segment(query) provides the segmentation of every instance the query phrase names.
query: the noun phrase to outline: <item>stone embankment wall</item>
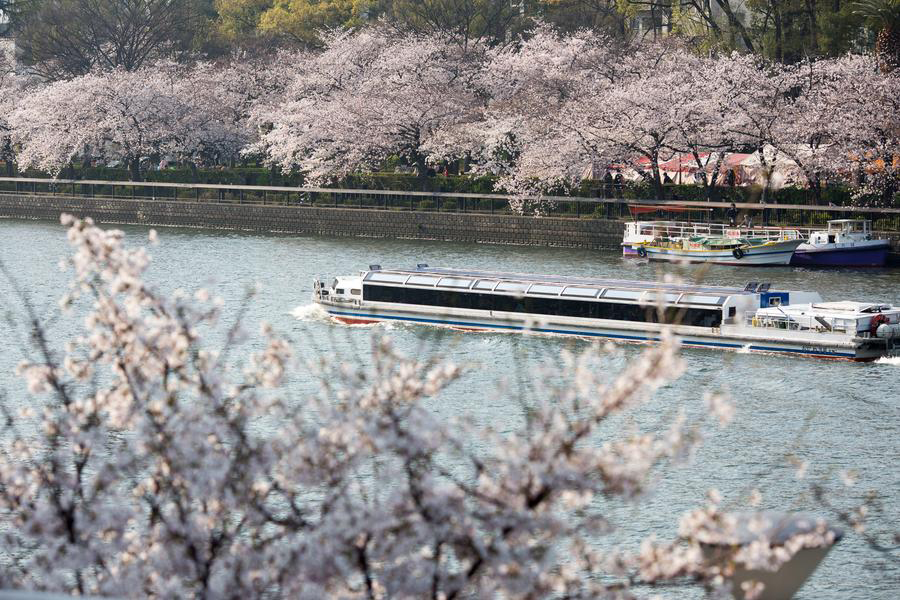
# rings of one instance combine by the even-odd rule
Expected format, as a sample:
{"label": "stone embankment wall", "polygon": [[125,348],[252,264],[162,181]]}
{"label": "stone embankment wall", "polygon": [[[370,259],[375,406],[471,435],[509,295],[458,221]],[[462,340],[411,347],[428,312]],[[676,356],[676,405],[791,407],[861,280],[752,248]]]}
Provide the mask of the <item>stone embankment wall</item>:
{"label": "stone embankment wall", "polygon": [[624,227],[619,221],[549,217],[525,217],[506,215],[416,212],[408,211],[212,203],[181,201],[73,197],[46,195],[0,194],[0,217],[58,220],[60,213],[91,217],[99,223],[190,227],[261,232],[308,234],[313,235],[442,240],[460,242],[589,248],[620,248]]}

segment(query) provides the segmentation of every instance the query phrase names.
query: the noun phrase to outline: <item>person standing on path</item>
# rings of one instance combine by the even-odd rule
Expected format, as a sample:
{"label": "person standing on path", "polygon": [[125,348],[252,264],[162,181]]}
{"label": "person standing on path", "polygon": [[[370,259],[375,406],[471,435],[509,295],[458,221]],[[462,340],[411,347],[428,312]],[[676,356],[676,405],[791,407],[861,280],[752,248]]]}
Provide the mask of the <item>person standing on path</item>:
{"label": "person standing on path", "polygon": [[734,227],[737,221],[737,212],[736,206],[733,201],[730,206],[726,211],[726,216],[728,219],[731,226]]}

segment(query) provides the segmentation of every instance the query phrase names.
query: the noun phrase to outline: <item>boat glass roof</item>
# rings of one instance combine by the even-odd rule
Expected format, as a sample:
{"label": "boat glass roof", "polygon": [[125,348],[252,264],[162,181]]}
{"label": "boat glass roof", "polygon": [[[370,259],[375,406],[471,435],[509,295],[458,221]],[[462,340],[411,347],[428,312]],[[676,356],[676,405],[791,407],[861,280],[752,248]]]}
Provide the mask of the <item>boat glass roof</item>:
{"label": "boat glass roof", "polygon": [[598,288],[590,288],[576,287],[568,286],[562,293],[563,296],[569,296],[591,298],[597,297],[597,296],[602,290]]}
{"label": "boat glass roof", "polygon": [[374,271],[367,274],[364,280],[367,281],[394,283],[403,283],[407,280],[408,274]]}
{"label": "boat glass roof", "polygon": [[531,275],[499,272],[437,268],[420,268],[413,270],[387,270],[369,271],[363,279],[368,282],[434,286],[521,294],[554,295],[579,298],[653,302],[661,299],[667,303],[690,304],[709,306],[721,306],[728,296],[755,294],[740,288],[669,283],[547,275]]}
{"label": "boat glass roof", "polygon": [[408,284],[417,285],[435,286],[440,279],[439,277],[434,276],[412,275],[407,282]]}
{"label": "boat glass roof", "polygon": [[425,273],[505,280],[569,284],[605,288],[648,289],[661,289],[669,291],[678,291],[686,293],[715,293],[719,295],[745,293],[741,287],[710,286],[657,282],[569,276],[524,274],[490,271],[468,270],[430,267],[410,271],[392,270],[392,272]]}
{"label": "boat glass roof", "polygon": [[463,288],[467,289],[472,286],[473,280],[469,278],[462,278],[447,277],[440,279],[438,286],[441,287]]}
{"label": "boat glass roof", "polygon": [[501,281],[495,289],[499,291],[522,292],[526,291],[530,284],[523,282],[517,282]]}
{"label": "boat glass roof", "polygon": [[543,284],[533,284],[528,291],[530,293],[552,295],[558,295],[564,290],[563,286],[558,286]]}
{"label": "boat glass roof", "polygon": [[629,290],[608,289],[603,293],[603,298],[631,300],[638,300],[643,295],[644,291],[638,290],[639,291]]}

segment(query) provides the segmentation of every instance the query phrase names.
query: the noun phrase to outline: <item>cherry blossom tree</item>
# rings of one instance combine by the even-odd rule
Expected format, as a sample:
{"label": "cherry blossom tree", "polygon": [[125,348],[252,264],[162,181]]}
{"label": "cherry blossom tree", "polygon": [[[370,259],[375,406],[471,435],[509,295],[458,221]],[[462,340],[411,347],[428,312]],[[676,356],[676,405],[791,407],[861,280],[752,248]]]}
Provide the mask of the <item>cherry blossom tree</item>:
{"label": "cherry blossom tree", "polygon": [[226,63],[200,63],[193,65],[173,79],[173,95],[185,106],[182,117],[174,123],[174,140],[170,147],[178,157],[193,164],[233,164],[246,147],[258,141],[257,124],[250,118],[253,106],[272,105],[280,98],[293,71],[290,64],[299,57],[292,53],[282,53],[266,60],[245,60]]}
{"label": "cherry blossom tree", "polygon": [[745,55],[734,54],[716,57],[704,57],[688,54],[681,54],[683,82],[670,91],[677,99],[679,117],[676,121],[676,137],[670,146],[671,150],[690,155],[709,197],[718,179],[729,153],[738,152],[754,141],[739,132],[743,125],[740,114],[732,109],[740,102],[746,102],[746,95],[753,92],[749,88],[755,81],[757,77],[745,78],[746,70],[758,68],[754,63],[748,64]]}
{"label": "cherry blossom tree", "polygon": [[279,107],[266,107],[256,118],[272,125],[255,150],[263,151],[270,161],[286,171],[297,169],[304,171],[313,182],[330,180],[360,169],[376,167],[391,156],[401,157],[414,166],[420,176],[424,175],[428,156],[425,150],[427,142],[442,127],[470,120],[480,104],[472,82],[477,69],[480,46],[471,43],[465,52],[457,45],[439,36],[401,35],[385,27],[371,27],[354,33],[334,32],[327,38],[326,48],[300,71],[287,93],[289,100]]}
{"label": "cherry blossom tree", "polygon": [[0,56],[0,159],[6,163],[7,175],[12,175],[12,170],[15,154],[12,144],[11,126],[8,120],[8,115],[18,103],[20,98],[25,92],[27,81],[21,77],[16,75],[11,65],[6,60],[6,56]]}
{"label": "cherry blossom tree", "polygon": [[257,63],[222,65],[201,63],[187,66],[170,63],[157,63],[149,67],[132,72],[121,70],[92,74],[38,88],[16,107],[9,117],[15,143],[23,148],[18,160],[23,167],[34,167],[56,173],[76,158],[118,160],[129,168],[133,179],[141,179],[141,161],[151,159],[156,163],[165,154],[193,164],[233,161],[243,148],[257,139],[256,131],[249,117],[250,106],[264,96],[277,93],[282,87],[277,72],[264,69]]}
{"label": "cherry blossom tree", "polygon": [[[503,47],[490,51],[477,80],[478,86],[490,100],[475,120],[443,128],[432,140],[431,145],[438,156],[467,156],[475,161],[474,170],[502,175],[500,186],[523,196],[542,193],[566,186],[578,179],[585,165],[603,155],[606,151],[578,132],[578,124],[572,121],[572,103],[601,94],[619,78],[619,65],[611,42],[603,36],[584,31],[564,37],[547,27],[540,27],[519,47]],[[526,203],[516,201],[515,210],[526,210]]]}
{"label": "cherry blossom tree", "polygon": [[[464,372],[441,358],[404,357],[385,339],[374,339],[371,367],[319,359],[308,365],[322,382],[321,392],[301,399],[286,398],[282,384],[296,368],[293,345],[264,325],[261,343],[242,367],[234,363],[248,336],[238,324],[225,329],[225,343],[210,349],[203,337],[218,326],[222,305],[203,290],[164,297],[143,281],[148,252],[124,247],[121,231],[101,231],[90,222],[64,217],[73,251],[74,281],[61,302],[69,310],[86,310],[85,331],[60,351],[51,343],[24,292],[25,324],[35,348],[19,368],[31,398],[4,403],[4,434],[0,439],[0,532],[9,561],[1,566],[5,586],[124,597],[433,597],[632,597],[645,585],[703,584],[724,590],[737,565],[775,570],[802,548],[831,544],[828,529],[817,526],[790,540],[776,542],[762,534],[744,554],[730,545],[721,561],[704,560],[699,543],[729,543],[729,517],[713,503],[684,517],[679,538],[668,542],[647,539],[638,550],[602,548],[595,542],[611,528],[606,511],[612,501],[638,501],[651,485],[655,470],[687,459],[703,425],[680,416],[652,431],[599,436],[606,421],[635,407],[685,368],[671,335],[610,377],[608,347],[561,355],[562,364],[535,375],[534,395],[517,399],[528,408],[519,423],[504,424],[504,433],[462,415],[447,420],[425,406]],[[708,413],[726,423],[733,410],[722,395],[707,394]]]}
{"label": "cherry blossom tree", "polygon": [[[520,127],[516,136],[520,150],[516,165],[501,183],[510,191],[529,193],[554,186],[577,183],[586,165],[595,162],[606,165],[644,157],[650,166],[649,176],[661,196],[662,186],[659,163],[671,157],[672,149],[677,143],[686,102],[690,101],[690,75],[684,75],[683,66],[692,64],[692,57],[682,50],[658,46],[643,47],[613,62],[611,50],[603,39],[585,40],[595,52],[588,54],[588,60],[566,61],[569,56],[580,55],[580,48],[571,41],[548,36],[541,40],[545,55],[562,57],[560,74],[569,79],[562,86],[551,78],[556,94],[547,94],[539,83],[527,91],[533,94],[532,105],[539,105],[542,97],[548,97],[543,110],[529,121],[530,128]],[[542,63],[527,53],[507,60],[519,61],[525,74],[536,71],[531,62]],[[517,72],[511,79],[521,81]]]}
{"label": "cherry blossom tree", "polygon": [[377,170],[399,158],[423,176],[430,165],[463,159],[470,172],[497,175],[499,187],[517,196],[513,209],[532,210],[525,198],[536,198],[539,211],[545,196],[571,191],[595,164],[605,169],[638,169],[661,197],[664,192],[660,164],[676,155],[689,155],[709,195],[730,152],[754,152],[766,193],[777,174],[786,172],[820,199],[824,182],[841,180],[855,189],[860,202],[890,204],[900,186],[898,171],[897,74],[874,70],[871,57],[850,56],[790,66],[771,64],[751,55],[700,56],[672,43],[626,47],[600,34],[584,31],[564,35],[540,24],[522,44],[487,48],[474,42],[463,47],[440,35],[403,35],[382,24],[354,32],[327,32],[323,51],[279,54],[264,61],[182,64],[159,62],[135,71],[109,71],[39,86],[8,74],[0,83],[1,125],[6,157],[15,149],[19,165],[58,173],[75,159],[119,161],[139,180],[143,163],[169,156],[192,165],[233,163],[238,156],[257,158],[285,171],[303,171],[312,184],[332,181],[361,170]]}
{"label": "cherry blossom tree", "polygon": [[99,157],[119,160],[129,168],[133,179],[140,179],[140,158],[163,153],[173,138],[174,126],[189,110],[183,99],[173,92],[173,79],[167,69],[155,68],[131,72],[120,70],[82,76],[68,81],[55,82],[37,90],[16,108],[9,117],[12,126],[14,142],[22,148],[18,160],[22,168],[32,167],[57,173],[76,157]]}
{"label": "cherry blossom tree", "polygon": [[823,185],[826,179],[833,178],[850,166],[850,148],[845,142],[848,138],[845,128],[852,125],[845,119],[847,112],[843,105],[843,78],[847,65],[841,59],[808,62],[792,68],[787,80],[793,82],[792,93],[786,96],[783,103],[784,109],[779,118],[773,122],[771,142],[776,149],[790,159],[802,173],[806,184],[813,193],[817,204],[821,204]]}
{"label": "cherry blossom tree", "polygon": [[832,154],[832,169],[845,176],[855,191],[855,199],[862,204],[888,206],[893,204],[900,189],[900,165],[897,158],[900,154],[900,100],[896,91],[900,85],[900,75],[896,70],[888,73],[879,70],[877,59],[870,56],[849,56],[830,61],[828,94],[831,103],[839,107],[831,113],[835,116],[832,128],[839,151]]}

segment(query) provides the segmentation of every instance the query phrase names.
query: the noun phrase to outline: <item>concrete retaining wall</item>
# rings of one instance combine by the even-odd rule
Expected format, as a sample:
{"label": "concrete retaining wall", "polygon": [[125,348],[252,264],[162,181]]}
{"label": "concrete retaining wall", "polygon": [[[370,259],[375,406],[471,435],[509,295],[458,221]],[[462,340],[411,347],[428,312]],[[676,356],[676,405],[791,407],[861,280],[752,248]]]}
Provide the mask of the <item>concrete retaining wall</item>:
{"label": "concrete retaining wall", "polygon": [[192,227],[215,229],[339,236],[426,239],[479,243],[590,248],[618,248],[622,240],[623,226],[619,221],[481,214],[437,213],[385,210],[329,208],[306,206],[272,206],[155,200],[96,198],[32,195],[0,194],[0,216],[4,217],[58,220],[60,213],[92,217],[97,223]]}

